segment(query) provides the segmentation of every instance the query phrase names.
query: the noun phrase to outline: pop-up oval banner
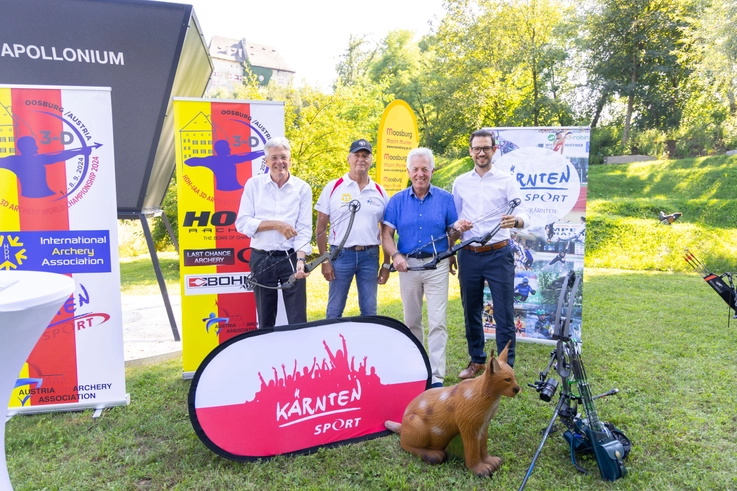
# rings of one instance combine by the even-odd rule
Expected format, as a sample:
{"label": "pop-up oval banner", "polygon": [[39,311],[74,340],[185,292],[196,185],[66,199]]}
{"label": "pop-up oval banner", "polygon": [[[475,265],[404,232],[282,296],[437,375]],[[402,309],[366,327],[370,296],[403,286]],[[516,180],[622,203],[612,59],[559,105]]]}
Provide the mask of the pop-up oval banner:
{"label": "pop-up oval banner", "polygon": [[219,455],[236,461],[249,461],[287,454],[309,453],[325,446],[335,446],[375,438],[389,434],[384,425],[385,420],[401,421],[405,409],[411,400],[430,386],[431,374],[428,358],[421,344],[401,322],[387,317],[374,316],[334,319],[251,331],[233,338],[218,346],[205,358],[193,377],[188,400],[190,418],[196,433],[206,446]]}

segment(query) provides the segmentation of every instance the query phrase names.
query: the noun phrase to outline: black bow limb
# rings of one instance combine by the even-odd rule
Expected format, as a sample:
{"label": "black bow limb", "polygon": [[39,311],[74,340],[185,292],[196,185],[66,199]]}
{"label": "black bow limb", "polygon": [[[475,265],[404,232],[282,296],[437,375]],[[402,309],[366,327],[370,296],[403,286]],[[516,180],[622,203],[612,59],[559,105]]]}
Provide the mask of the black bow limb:
{"label": "black bow limb", "polygon": [[[309,273],[326,260],[334,261],[343,249],[349,235],[352,229],[356,214],[360,209],[361,206],[359,200],[353,200],[348,203],[348,210],[350,216],[346,231],[338,247],[332,248],[308,263],[305,264],[304,271],[305,273]],[[283,288],[290,288],[296,281],[296,273],[293,273]]]}
{"label": "black bow limb", "polygon": [[[408,267],[408,271],[419,271],[432,270],[437,268],[437,264],[443,260],[455,255],[458,251],[472,244],[477,243],[483,246],[492,239],[501,228],[501,222],[489,232],[482,236],[476,236],[459,243],[447,250],[439,253],[434,254],[432,259],[420,266]],[[508,202],[508,208],[505,215],[510,215],[516,207],[520,205],[521,201],[518,197]],[[389,271],[392,272],[397,271],[391,263]]]}

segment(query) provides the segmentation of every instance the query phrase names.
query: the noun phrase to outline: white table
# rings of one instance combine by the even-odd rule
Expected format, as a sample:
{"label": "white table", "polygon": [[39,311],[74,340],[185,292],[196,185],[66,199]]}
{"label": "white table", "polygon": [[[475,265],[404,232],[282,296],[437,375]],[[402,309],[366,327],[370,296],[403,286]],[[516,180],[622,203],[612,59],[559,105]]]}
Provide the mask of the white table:
{"label": "white table", "polygon": [[[4,405],[0,413],[6,415],[9,400],[19,373],[39,338],[59,309],[76,288],[74,280],[70,277],[58,274],[32,271],[0,271],[0,403]],[[0,491],[12,490],[6,463],[4,437],[6,417],[0,425]]]}

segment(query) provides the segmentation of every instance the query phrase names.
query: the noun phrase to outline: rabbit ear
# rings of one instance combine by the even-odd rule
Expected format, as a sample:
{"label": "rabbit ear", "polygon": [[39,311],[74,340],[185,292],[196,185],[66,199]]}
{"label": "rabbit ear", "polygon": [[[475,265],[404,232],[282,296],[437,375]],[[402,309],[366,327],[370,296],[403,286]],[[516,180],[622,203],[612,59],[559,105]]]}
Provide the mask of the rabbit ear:
{"label": "rabbit ear", "polygon": [[507,360],[508,350],[511,344],[511,340],[510,340],[500,354],[499,353],[498,359],[507,363]]}

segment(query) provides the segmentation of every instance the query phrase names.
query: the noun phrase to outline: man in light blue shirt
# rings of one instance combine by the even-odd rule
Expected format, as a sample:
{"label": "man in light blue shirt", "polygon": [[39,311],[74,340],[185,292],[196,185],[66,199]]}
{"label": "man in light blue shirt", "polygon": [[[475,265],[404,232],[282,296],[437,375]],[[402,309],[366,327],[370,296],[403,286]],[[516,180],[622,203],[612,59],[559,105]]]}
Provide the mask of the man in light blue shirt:
{"label": "man in light blue shirt", "polygon": [[[423,343],[422,306],[423,294],[427,300],[428,322],[427,346],[432,372],[432,387],[442,387],[446,369],[447,322],[446,317],[450,264],[452,260],[454,274],[455,261],[453,257],[440,262],[435,269],[420,271],[409,271],[408,267],[420,267],[437,253],[449,250],[461,232],[469,229],[471,225],[467,220],[458,220],[452,195],[446,191],[430,184],[434,166],[434,156],[428,148],[417,148],[409,152],[407,159],[408,172],[412,186],[395,194],[390,200],[385,211],[382,232],[382,242],[385,253],[385,261],[389,260],[400,273],[400,290],[404,312],[404,322],[419,341]],[[385,283],[389,273],[389,262],[382,267],[379,284]],[[399,233],[399,241],[395,245],[394,234]]]}

